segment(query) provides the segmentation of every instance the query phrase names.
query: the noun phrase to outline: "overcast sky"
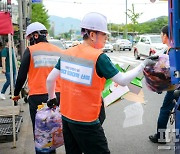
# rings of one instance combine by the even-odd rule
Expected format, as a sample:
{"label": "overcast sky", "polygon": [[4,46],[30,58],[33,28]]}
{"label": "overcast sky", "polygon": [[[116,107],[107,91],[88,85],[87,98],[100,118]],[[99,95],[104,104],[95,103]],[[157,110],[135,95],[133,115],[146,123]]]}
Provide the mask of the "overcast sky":
{"label": "overcast sky", "polygon": [[[91,12],[98,12],[104,14],[107,18],[108,22],[117,23],[125,23],[126,21],[125,10],[126,12],[126,0],[43,0],[43,3],[48,11],[49,16],[50,15],[54,15],[62,17],[71,17],[76,18],[81,20],[86,13]],[[132,3],[134,3],[136,13],[144,13],[140,17],[138,21],[140,23],[148,20],[154,18],[158,17],[163,15],[168,16],[168,2],[164,2],[157,0],[156,1],[155,3],[151,3],[150,0],[127,0],[127,8],[130,9],[132,8]],[[130,22],[129,18],[128,20],[128,24]]]}

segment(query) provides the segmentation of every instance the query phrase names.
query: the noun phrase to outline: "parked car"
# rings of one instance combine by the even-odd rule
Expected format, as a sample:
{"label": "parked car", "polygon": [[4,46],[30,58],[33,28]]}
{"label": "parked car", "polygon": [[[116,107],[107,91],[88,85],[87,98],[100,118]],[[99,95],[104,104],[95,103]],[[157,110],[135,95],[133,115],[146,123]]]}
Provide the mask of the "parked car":
{"label": "parked car", "polygon": [[56,39],[52,39],[48,40],[48,42],[59,47],[60,48],[64,50],[65,48],[65,47],[61,41]]}
{"label": "parked car", "polygon": [[107,51],[113,52],[113,48],[112,44],[111,44],[108,42],[106,42],[106,43],[103,49],[102,48],[103,52],[109,52]]}
{"label": "parked car", "polygon": [[72,45],[73,41],[65,41],[65,48],[67,49],[71,47],[72,47]]}
{"label": "parked car", "polygon": [[77,41],[73,41],[72,43],[72,47],[76,46],[80,44],[81,44],[81,42],[76,40]]}
{"label": "parked car", "polygon": [[164,51],[166,47],[167,49],[167,45],[163,44],[160,35],[141,35],[138,42],[137,43],[134,47],[134,56],[136,59],[140,59],[141,56],[145,57],[150,56],[155,54],[158,55],[162,54]]}
{"label": "parked car", "polygon": [[116,41],[113,45],[113,49],[116,50],[121,50],[125,51],[125,49],[128,49],[130,52],[132,48],[132,44],[129,40],[125,39],[120,39],[116,40]]}

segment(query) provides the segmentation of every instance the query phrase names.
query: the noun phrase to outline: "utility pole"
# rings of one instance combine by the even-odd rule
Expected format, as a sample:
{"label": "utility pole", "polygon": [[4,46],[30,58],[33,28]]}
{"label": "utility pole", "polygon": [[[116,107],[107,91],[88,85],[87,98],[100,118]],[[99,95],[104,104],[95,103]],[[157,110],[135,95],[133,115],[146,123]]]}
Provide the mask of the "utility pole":
{"label": "utility pole", "polygon": [[[31,5],[31,0],[23,0],[23,4],[22,7],[23,5],[24,19],[24,26],[23,26],[26,31],[26,27],[30,24],[31,12],[32,11],[31,8],[32,3]],[[25,40],[27,39],[24,39],[24,47],[26,48],[28,46],[28,42],[26,41]]]}
{"label": "utility pole", "polygon": [[27,5],[26,14],[26,28],[31,22],[32,10],[31,6],[32,8],[32,0],[26,0],[26,7]]}
{"label": "utility pole", "polygon": [[28,11],[27,4],[27,0],[24,0],[23,3],[23,7],[24,19],[23,17],[24,21],[24,29],[26,29],[27,25],[27,9]]}
{"label": "utility pole", "polygon": [[125,33],[125,39],[127,39],[127,0],[126,1],[126,20]]}
{"label": "utility pole", "polygon": [[20,41],[20,48],[21,58],[22,58],[25,48],[24,38],[23,33],[23,16],[22,11],[23,13],[22,8],[22,0],[18,0],[18,5],[19,19],[19,27]]}
{"label": "utility pole", "polygon": [[127,0],[126,1],[126,26],[127,24]]}

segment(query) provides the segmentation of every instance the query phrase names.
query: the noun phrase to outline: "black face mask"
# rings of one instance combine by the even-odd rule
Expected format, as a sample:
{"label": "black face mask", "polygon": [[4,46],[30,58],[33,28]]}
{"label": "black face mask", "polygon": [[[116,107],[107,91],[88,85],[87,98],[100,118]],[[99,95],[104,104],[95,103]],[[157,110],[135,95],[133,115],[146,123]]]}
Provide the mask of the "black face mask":
{"label": "black face mask", "polygon": [[34,45],[35,44],[35,40],[34,37],[31,37],[30,40],[30,45]]}
{"label": "black face mask", "polygon": [[30,45],[32,45],[36,44],[40,42],[46,42],[47,41],[46,36],[47,35],[39,35],[37,40],[36,38],[35,40],[34,36],[30,38]]}

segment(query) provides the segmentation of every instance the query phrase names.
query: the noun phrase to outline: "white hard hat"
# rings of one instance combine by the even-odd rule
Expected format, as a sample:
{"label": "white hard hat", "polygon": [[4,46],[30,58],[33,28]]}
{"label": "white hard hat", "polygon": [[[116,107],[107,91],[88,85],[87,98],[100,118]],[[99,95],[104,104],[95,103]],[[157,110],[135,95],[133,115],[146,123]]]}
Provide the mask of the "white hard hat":
{"label": "white hard hat", "polygon": [[107,20],[105,16],[99,13],[95,12],[91,12],[91,13],[86,14],[82,20],[81,23],[80,27],[85,29],[97,31],[103,32],[107,34],[110,34],[107,28]]}
{"label": "white hard hat", "polygon": [[33,22],[35,23],[31,23],[31,24],[27,26],[26,33],[26,37],[36,31],[47,30],[45,26],[42,24],[38,22]]}

